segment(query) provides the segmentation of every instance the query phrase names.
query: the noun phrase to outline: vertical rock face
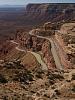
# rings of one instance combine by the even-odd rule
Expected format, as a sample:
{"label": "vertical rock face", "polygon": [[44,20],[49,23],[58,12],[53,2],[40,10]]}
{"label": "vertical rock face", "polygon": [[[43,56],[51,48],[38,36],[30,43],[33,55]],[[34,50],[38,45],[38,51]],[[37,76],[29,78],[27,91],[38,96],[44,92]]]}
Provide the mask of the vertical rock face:
{"label": "vertical rock face", "polygon": [[42,51],[44,59],[49,69],[54,69],[55,67],[54,61],[50,50],[51,46],[51,44],[47,41],[45,41],[42,46]]}
{"label": "vertical rock face", "polygon": [[49,5],[50,4],[28,4],[26,8],[27,15],[28,14],[35,14],[33,15],[37,14],[40,14],[41,15],[45,14]]}
{"label": "vertical rock face", "polygon": [[[75,4],[28,4],[25,10],[25,15],[27,19],[31,20],[32,19],[31,23],[33,21],[33,22],[38,21],[42,21],[40,22],[45,21],[43,22],[48,21],[59,21],[64,20],[73,19],[75,14],[75,9],[74,11],[75,7]],[[37,20],[34,21],[35,18]]]}
{"label": "vertical rock face", "polygon": [[42,46],[44,39],[40,39],[35,36],[31,36],[28,34],[18,33],[17,36],[16,41],[21,44],[20,45],[21,49],[23,46],[24,50],[25,48],[29,50],[32,49],[30,50],[37,51],[41,51]]}

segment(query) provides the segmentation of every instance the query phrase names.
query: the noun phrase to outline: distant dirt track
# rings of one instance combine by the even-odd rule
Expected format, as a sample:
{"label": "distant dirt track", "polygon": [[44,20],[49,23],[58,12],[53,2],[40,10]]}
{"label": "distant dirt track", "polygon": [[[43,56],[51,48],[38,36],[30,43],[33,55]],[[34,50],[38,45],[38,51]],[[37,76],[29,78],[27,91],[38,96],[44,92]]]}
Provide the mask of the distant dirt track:
{"label": "distant dirt track", "polygon": [[[35,56],[36,59],[41,66],[42,68],[42,70],[47,70],[48,69],[47,66],[44,61],[43,61],[41,56],[40,55],[40,54],[30,51],[26,51],[29,52],[34,56]],[[18,46],[15,47],[18,51],[27,52],[23,49],[19,48],[19,43],[18,43],[13,40],[9,41],[11,42],[18,45]]]}

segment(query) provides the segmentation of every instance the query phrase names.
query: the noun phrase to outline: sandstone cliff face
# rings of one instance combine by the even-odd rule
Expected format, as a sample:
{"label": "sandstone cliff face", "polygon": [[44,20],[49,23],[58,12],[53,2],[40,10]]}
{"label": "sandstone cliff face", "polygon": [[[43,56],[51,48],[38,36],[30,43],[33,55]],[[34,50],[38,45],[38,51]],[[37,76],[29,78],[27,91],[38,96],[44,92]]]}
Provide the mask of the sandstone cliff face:
{"label": "sandstone cliff face", "polygon": [[32,21],[35,22],[35,21],[38,22],[36,21],[40,22],[38,21],[42,22],[45,21],[43,22],[50,21],[56,21],[67,20],[74,19],[75,11],[74,12],[75,6],[75,4],[28,4],[25,10],[25,14],[26,18],[30,20],[32,23]]}
{"label": "sandstone cliff face", "polygon": [[21,33],[23,34],[18,34],[17,37],[17,43],[19,39],[20,47],[25,49],[26,47],[26,50],[31,50],[35,52],[37,52],[41,51],[42,52],[42,56],[44,59],[44,60],[47,65],[49,69],[54,69],[55,68],[55,64],[50,48],[51,48],[51,44],[49,43],[50,42],[44,39],[37,38],[36,36],[30,36],[29,34],[25,34]]}
{"label": "sandstone cliff face", "polygon": [[42,45],[44,41],[44,39],[40,39],[35,36],[30,36],[29,34],[23,33],[18,33],[17,36],[16,40],[20,45],[20,47],[28,50],[37,51],[41,51]]}
{"label": "sandstone cliff face", "polygon": [[42,46],[42,51],[44,60],[48,67],[48,69],[54,69],[55,67],[54,58],[53,60],[52,54],[50,48],[51,50],[51,45],[47,40],[45,41],[44,42]]}

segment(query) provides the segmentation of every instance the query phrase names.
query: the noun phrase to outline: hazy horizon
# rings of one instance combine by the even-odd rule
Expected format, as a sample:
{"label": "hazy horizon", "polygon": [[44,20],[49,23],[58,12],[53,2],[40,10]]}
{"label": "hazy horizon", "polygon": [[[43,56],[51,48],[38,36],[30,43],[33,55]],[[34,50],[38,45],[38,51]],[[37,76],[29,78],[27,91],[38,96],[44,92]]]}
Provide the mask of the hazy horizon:
{"label": "hazy horizon", "polygon": [[75,0],[37,0],[39,1],[35,0],[0,0],[0,5],[25,5],[31,3],[75,3]]}

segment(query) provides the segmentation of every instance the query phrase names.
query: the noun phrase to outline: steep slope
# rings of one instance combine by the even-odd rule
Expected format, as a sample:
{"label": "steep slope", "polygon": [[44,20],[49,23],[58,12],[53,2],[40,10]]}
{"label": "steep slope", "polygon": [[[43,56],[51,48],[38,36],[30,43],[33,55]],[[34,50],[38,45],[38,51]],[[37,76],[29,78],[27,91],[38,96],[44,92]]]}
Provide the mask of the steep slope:
{"label": "steep slope", "polygon": [[39,18],[40,20],[40,22],[51,21],[56,22],[54,21],[68,20],[72,19],[73,21],[75,13],[74,8],[75,10],[75,4],[28,4],[25,10],[25,15],[26,17],[25,18],[29,19],[29,21],[33,22],[31,21],[36,22],[34,21],[39,22]]}

